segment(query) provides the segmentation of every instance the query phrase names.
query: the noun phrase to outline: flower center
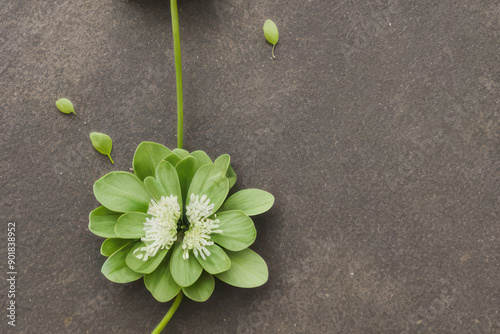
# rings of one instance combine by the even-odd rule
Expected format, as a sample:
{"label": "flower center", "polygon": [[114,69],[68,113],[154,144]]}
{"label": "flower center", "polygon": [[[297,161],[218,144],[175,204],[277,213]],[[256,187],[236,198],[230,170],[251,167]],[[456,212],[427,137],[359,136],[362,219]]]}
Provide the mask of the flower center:
{"label": "flower center", "polygon": [[199,195],[190,194],[190,203],[186,207],[186,215],[190,223],[190,229],[185,234],[183,241],[182,248],[184,249],[183,258],[188,260],[189,256],[189,251],[192,250],[196,258],[199,254],[204,259],[212,254],[206,247],[214,244],[214,242],[210,240],[210,234],[215,233],[222,233],[222,230],[218,229],[220,222],[215,215],[215,219],[207,218],[213,214],[214,204],[210,204],[210,200],[205,194],[200,199]]}
{"label": "flower center", "polygon": [[136,257],[145,261],[150,257],[154,257],[160,249],[169,249],[177,239],[177,223],[181,216],[180,207],[175,196],[171,195],[170,197],[161,196],[160,202],[152,199],[148,209],[148,214],[154,216],[151,218],[146,218],[144,225],[145,236],[140,239],[146,244],[146,247],[142,247],[133,251]]}

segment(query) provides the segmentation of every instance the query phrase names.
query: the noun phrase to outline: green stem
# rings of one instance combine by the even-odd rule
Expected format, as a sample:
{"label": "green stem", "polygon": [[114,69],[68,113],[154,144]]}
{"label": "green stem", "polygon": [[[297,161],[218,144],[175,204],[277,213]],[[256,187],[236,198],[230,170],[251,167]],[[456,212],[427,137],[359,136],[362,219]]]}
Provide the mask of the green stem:
{"label": "green stem", "polygon": [[[179,306],[181,302],[183,297],[183,293],[182,290],[181,290],[174,301],[172,305],[164,317],[158,325],[153,331],[152,334],[159,334],[167,324],[174,314]],[[176,0],[171,0],[174,1]]]}
{"label": "green stem", "polygon": [[181,52],[180,45],[179,22],[177,4],[177,0],[171,0],[171,12],[172,28],[174,45],[175,61],[176,78],[177,96],[177,121],[178,119],[177,132],[178,148],[182,148],[183,144],[183,105],[182,82],[182,73]]}
{"label": "green stem", "polygon": [[109,153],[108,155],[107,155],[112,163],[113,165],[114,163],[114,162]]}

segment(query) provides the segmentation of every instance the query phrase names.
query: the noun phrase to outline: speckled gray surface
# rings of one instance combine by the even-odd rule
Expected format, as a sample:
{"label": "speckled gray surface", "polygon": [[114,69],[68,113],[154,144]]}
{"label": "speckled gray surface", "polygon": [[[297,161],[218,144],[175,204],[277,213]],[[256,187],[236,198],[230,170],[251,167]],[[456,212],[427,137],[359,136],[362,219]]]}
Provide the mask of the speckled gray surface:
{"label": "speckled gray surface", "polygon": [[[236,289],[218,282],[214,296],[205,304],[184,301],[168,328],[168,333],[500,333],[500,259],[499,26],[500,4],[496,1],[413,1],[391,0],[347,1],[311,0],[305,1],[179,0],[185,87],[185,149],[203,149],[213,156],[229,152],[239,177],[237,188],[258,187],[272,192],[277,197],[274,209],[256,219],[259,237],[253,248],[268,261],[271,279],[264,287],[250,290]],[[4,1],[0,7],[0,118],[1,159],[0,164],[2,243],[4,250],[7,222],[16,221],[18,238],[17,327],[7,328],[4,308],[0,329],[1,333],[150,333],[169,306],[155,301],[140,282],[123,285],[109,283],[99,272],[104,259],[99,253],[101,239],[88,232],[88,212],[98,205],[92,194],[92,183],[111,170],[129,170],[135,147],[144,139],[175,146],[175,85],[168,0]],[[92,131],[107,132],[114,140],[114,165],[92,148],[87,135]],[[267,17],[275,20],[281,32],[275,60],[260,28]],[[59,96],[73,100],[78,116],[60,114],[53,104]],[[2,278],[0,293],[5,308],[7,285]],[[3,278],[7,271],[4,255],[0,267]]]}

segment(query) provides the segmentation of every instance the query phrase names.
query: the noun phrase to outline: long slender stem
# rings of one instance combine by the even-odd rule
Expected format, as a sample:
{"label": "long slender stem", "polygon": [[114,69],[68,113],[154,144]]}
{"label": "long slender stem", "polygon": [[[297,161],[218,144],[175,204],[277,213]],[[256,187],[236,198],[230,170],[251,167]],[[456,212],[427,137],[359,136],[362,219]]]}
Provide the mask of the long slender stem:
{"label": "long slender stem", "polygon": [[181,290],[174,301],[172,305],[164,317],[158,325],[153,331],[152,334],[159,334],[167,324],[174,314],[179,306],[181,302],[183,297],[183,293],[182,290]]}
{"label": "long slender stem", "polygon": [[171,0],[171,14],[173,37],[174,44],[175,62],[176,77],[177,97],[177,119],[178,123],[177,128],[177,132],[178,148],[182,148],[183,144],[183,104],[182,81],[182,71],[181,52],[180,45],[179,22],[177,4],[177,0]]}

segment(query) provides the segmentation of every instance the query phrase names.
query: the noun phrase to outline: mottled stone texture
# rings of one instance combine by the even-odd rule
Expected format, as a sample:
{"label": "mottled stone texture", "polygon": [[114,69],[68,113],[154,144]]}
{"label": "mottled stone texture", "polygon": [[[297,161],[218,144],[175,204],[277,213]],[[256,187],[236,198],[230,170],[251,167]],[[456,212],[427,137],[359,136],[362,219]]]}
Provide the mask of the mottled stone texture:
{"label": "mottled stone texture", "polygon": [[[500,274],[499,5],[497,1],[309,0],[179,0],[185,88],[185,149],[203,149],[213,157],[229,152],[239,177],[236,188],[258,187],[272,192],[277,199],[273,210],[255,219],[259,236],[253,248],[269,262],[270,280],[264,287],[243,291],[217,281],[215,293],[206,304],[184,301],[168,328],[169,333],[500,333]],[[18,223],[18,314],[16,330],[7,327],[3,301],[0,333],[149,333],[170,306],[156,302],[140,282],[123,285],[109,283],[99,271],[105,258],[99,254],[101,239],[88,232],[88,212],[98,205],[92,194],[92,182],[109,171],[129,169],[135,148],[142,140],[157,141],[171,147],[176,144],[175,83],[168,0],[57,0],[53,1],[3,0],[0,6],[0,33],[1,245],[5,246],[7,221]],[[92,148],[88,136],[94,130],[112,136],[114,165]],[[275,20],[281,35],[273,57],[261,29],[267,18]],[[62,96],[73,100],[78,116],[60,114],[53,103]],[[5,302],[7,284],[2,278],[0,294]],[[4,255],[0,267],[3,278],[7,270]]]}

